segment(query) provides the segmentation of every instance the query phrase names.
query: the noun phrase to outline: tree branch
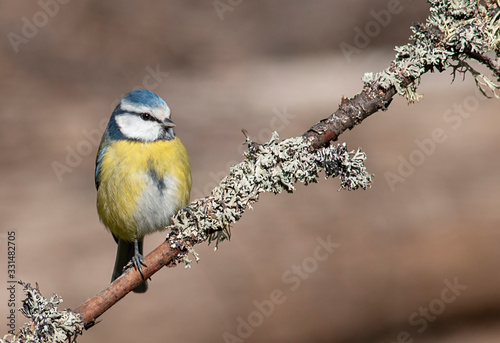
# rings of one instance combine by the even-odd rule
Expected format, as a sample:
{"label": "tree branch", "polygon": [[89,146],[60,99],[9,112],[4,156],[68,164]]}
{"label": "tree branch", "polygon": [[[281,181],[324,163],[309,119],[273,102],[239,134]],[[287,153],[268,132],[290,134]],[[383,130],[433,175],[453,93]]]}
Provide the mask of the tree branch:
{"label": "tree branch", "polygon": [[[93,326],[96,318],[106,311],[136,287],[143,282],[142,277],[139,272],[133,268],[129,268],[126,272],[112,283],[105,289],[90,299],[81,304],[74,312],[81,314],[86,328]],[[176,256],[180,254],[180,248],[173,249],[169,247],[167,242],[165,241],[145,257],[145,264],[147,265],[142,267],[143,274],[146,279],[150,277],[164,266],[167,266],[173,262]]]}
{"label": "tree branch", "polygon": [[498,78],[500,78],[500,67],[497,62],[488,57],[488,56],[480,54],[476,52],[468,52],[467,55],[471,58],[479,62],[489,68],[497,77]]}
{"label": "tree branch", "polygon": [[[346,129],[351,129],[372,114],[380,110],[386,110],[395,94],[397,94],[395,87],[390,87],[387,91],[381,88],[375,83],[364,88],[362,92],[349,99],[342,97],[340,106],[335,113],[317,123],[302,135],[311,145],[312,149],[316,149],[325,146],[331,141],[336,141],[339,135],[343,133]],[[412,83],[409,79],[407,83]]]}

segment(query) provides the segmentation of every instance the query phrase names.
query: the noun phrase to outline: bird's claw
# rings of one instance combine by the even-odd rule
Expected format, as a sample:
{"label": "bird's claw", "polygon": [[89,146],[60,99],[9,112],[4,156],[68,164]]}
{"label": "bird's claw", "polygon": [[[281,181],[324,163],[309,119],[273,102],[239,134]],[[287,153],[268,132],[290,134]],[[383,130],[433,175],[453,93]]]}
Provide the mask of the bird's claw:
{"label": "bird's claw", "polygon": [[190,216],[194,216],[194,213],[191,207],[192,206],[187,205],[187,206],[179,210],[180,213],[185,212],[189,214]]}
{"label": "bird's claw", "polygon": [[144,262],[143,256],[140,254],[135,254],[132,259],[132,263],[135,269],[139,271],[143,279],[145,279],[141,265],[147,267],[147,266]]}

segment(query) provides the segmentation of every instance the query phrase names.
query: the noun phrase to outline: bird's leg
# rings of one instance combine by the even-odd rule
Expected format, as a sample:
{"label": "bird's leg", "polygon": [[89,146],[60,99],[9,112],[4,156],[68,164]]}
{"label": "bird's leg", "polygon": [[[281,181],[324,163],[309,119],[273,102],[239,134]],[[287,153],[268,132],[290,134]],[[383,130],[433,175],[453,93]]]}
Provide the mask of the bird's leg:
{"label": "bird's leg", "polygon": [[141,265],[142,265],[146,267],[148,266],[144,263],[144,261],[143,257],[139,250],[139,244],[138,239],[134,239],[134,255],[132,258],[132,263],[136,269],[137,270],[139,271],[143,279],[145,279],[144,276]]}

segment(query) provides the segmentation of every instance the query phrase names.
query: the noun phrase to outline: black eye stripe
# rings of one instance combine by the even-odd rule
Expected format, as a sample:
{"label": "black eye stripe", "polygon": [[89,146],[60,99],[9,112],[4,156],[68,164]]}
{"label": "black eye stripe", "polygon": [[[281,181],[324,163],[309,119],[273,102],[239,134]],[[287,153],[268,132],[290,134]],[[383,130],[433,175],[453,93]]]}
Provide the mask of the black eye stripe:
{"label": "black eye stripe", "polygon": [[149,113],[145,112],[141,113],[136,112],[135,114],[137,114],[142,120],[147,121],[155,121],[159,123],[161,123],[162,122]]}

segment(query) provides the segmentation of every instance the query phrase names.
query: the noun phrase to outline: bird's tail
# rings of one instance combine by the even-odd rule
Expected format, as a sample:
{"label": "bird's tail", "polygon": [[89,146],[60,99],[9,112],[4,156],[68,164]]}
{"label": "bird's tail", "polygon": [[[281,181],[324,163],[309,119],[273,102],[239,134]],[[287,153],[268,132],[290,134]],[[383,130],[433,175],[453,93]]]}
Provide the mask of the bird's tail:
{"label": "bird's tail", "polygon": [[[118,243],[116,258],[111,282],[118,278],[122,273],[124,268],[132,259],[135,253],[134,246],[134,242],[129,242],[119,238]],[[148,288],[146,279],[143,283],[136,287],[133,291],[137,293],[145,293]],[[139,252],[142,256],[143,250],[143,240],[138,241]]]}

